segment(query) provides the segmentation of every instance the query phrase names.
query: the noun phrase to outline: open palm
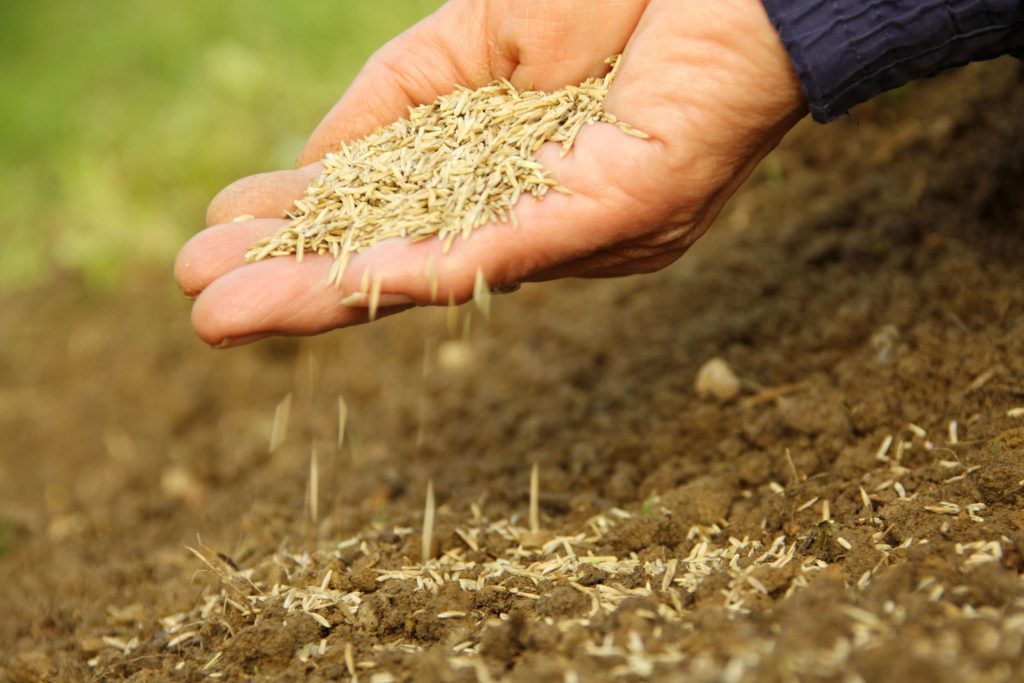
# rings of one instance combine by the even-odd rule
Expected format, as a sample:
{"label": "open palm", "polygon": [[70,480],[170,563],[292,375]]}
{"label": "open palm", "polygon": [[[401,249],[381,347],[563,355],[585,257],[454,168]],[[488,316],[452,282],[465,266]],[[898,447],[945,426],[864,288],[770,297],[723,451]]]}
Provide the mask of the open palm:
{"label": "open palm", "polygon": [[[677,0],[454,0],[379,50],[313,133],[301,157],[299,170],[271,172],[241,179],[219,193],[208,210],[208,227],[187,243],[178,256],[176,275],[183,292],[196,297],[192,319],[197,333],[211,344],[234,345],[272,334],[313,334],[367,320],[366,309],[339,304],[345,294],[360,290],[363,271],[368,268],[382,281],[381,305],[387,312],[411,305],[463,301],[471,296],[478,268],[491,285],[572,276],[612,276],[655,271],[674,261],[706,230],[731,194],[804,112],[803,96],[781,43],[758,0],[722,0],[712,3]],[[572,152],[562,159],[559,145],[548,145],[537,155],[553,177],[574,194],[551,193],[542,200],[523,198],[517,206],[518,228],[504,223],[485,226],[444,255],[439,241],[387,240],[352,258],[340,289],[327,283],[331,257],[277,258],[246,265],[242,256],[250,244],[285,225],[282,214],[320,171],[317,161],[343,141],[354,139],[405,115],[409,106],[430,102],[460,84],[475,88],[505,77],[521,88],[553,90],[603,72],[606,57],[623,52],[622,66],[606,100],[605,110],[652,136],[648,141],[628,136],[609,124],[597,124],[582,131]],[[438,295],[435,300],[428,271],[436,273]],[[232,221],[242,214],[255,219]]]}

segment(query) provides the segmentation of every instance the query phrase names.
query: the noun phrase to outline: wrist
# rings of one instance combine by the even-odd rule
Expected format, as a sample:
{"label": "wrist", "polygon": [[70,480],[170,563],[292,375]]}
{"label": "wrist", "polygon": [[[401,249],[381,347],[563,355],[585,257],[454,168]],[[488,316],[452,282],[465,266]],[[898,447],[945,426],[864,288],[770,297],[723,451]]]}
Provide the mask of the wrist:
{"label": "wrist", "polygon": [[744,64],[742,70],[749,96],[750,110],[745,112],[748,122],[766,131],[781,127],[787,130],[808,113],[807,100],[789,54],[769,16],[761,0],[726,0],[723,4],[728,25],[720,38],[726,48],[732,50]]}

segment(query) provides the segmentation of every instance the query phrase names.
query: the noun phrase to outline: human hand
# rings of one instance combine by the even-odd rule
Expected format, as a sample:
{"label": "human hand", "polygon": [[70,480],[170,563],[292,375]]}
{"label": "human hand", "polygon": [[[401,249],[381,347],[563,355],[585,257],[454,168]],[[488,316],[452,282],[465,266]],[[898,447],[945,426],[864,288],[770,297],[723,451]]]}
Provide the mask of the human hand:
{"label": "human hand", "polygon": [[[363,271],[369,267],[382,284],[382,315],[418,304],[460,302],[471,298],[478,268],[492,285],[575,276],[600,277],[652,272],[672,263],[706,231],[727,200],[760,161],[805,112],[804,98],[788,57],[759,0],[718,0],[712,3],[672,0],[454,0],[378,51],[312,135],[299,159],[300,169],[243,177],[218,194],[208,209],[207,228],[183,246],[175,267],[180,289],[196,299],[191,317],[197,333],[211,345],[232,346],[275,334],[314,334],[368,320],[367,309],[339,304],[345,294],[360,290]],[[287,224],[282,214],[320,172],[318,161],[341,141],[355,139],[406,115],[409,106],[430,102],[460,85],[479,87],[504,76],[519,88],[553,90],[602,73],[608,55],[623,53],[620,71],[605,101],[605,110],[652,137],[648,141],[629,136],[608,123],[585,127],[568,157],[560,157],[560,146],[548,143],[537,155],[552,176],[574,194],[550,193],[540,201],[525,196],[517,206],[518,228],[505,223],[483,226],[443,255],[440,240],[382,242],[353,257],[339,289],[327,281],[331,257],[275,258],[246,265],[243,256],[250,244]],[[427,274],[432,261],[436,286]],[[242,214],[255,219],[231,222]]]}

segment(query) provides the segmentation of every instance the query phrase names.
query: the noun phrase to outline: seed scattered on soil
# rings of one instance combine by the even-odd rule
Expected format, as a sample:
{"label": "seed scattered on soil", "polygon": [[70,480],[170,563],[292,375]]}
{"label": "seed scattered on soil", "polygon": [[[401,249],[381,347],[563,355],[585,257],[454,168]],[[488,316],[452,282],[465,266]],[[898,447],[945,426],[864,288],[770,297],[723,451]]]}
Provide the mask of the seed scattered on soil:
{"label": "seed scattered on soil", "polygon": [[875,456],[876,460],[884,462],[890,461],[889,460],[888,454],[894,439],[892,434],[886,436],[876,452]]}
{"label": "seed scattered on soil", "polygon": [[728,401],[738,395],[741,389],[741,382],[727,362],[717,357],[709,360],[699,369],[695,382],[695,390],[701,398],[714,398],[720,401]]}
{"label": "seed scattered on soil", "polygon": [[286,216],[292,221],[277,233],[253,244],[245,256],[251,262],[271,256],[295,255],[300,260],[304,253],[330,254],[337,259],[329,277],[340,283],[349,256],[387,238],[404,237],[420,240],[436,236],[449,248],[457,236],[467,237],[474,229],[492,221],[517,223],[513,207],[524,194],[540,198],[550,190],[572,194],[550,176],[534,156],[546,142],[561,143],[563,156],[570,151],[584,126],[608,122],[633,137],[649,137],[603,110],[603,103],[617,71],[618,57],[611,57],[607,75],[550,93],[520,90],[504,79],[474,90],[462,87],[430,104],[409,109],[409,116],[382,128],[325,156],[323,173],[314,180]]}
{"label": "seed scattered on soil", "polygon": [[918,425],[913,423],[908,423],[907,428],[917,437],[923,439],[927,438],[927,431],[923,428]]}

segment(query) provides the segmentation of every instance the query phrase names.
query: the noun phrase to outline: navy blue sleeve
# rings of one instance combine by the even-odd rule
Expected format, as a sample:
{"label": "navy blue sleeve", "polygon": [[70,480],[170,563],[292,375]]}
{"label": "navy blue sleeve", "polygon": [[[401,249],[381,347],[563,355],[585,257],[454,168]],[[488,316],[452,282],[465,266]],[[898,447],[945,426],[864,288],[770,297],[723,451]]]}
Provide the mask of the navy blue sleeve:
{"label": "navy blue sleeve", "polygon": [[1024,0],[762,0],[793,62],[815,120],[825,123],[844,114],[853,106],[912,80],[933,75],[948,68],[1008,54],[1024,57]]}

